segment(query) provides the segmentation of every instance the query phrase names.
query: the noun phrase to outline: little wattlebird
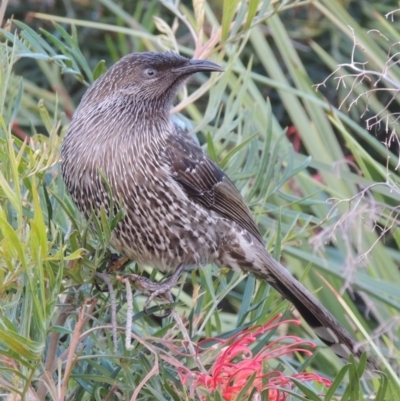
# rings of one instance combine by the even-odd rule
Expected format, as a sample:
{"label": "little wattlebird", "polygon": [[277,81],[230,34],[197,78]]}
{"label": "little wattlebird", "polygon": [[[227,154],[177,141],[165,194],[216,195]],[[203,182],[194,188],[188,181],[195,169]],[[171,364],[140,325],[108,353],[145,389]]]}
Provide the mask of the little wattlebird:
{"label": "little wattlebird", "polygon": [[[346,359],[352,354],[359,358],[362,351],[341,324],[278,262],[266,251],[262,237],[242,196],[228,177],[182,129],[173,122],[170,115],[170,108],[178,91],[192,74],[197,72],[224,71],[221,67],[209,61],[188,59],[176,54],[143,52],[130,54],[120,60],[103,75],[88,89],[74,115],[62,146],[62,173],[66,186],[79,210],[88,218],[102,208],[108,213],[113,196],[113,204],[120,202],[124,215],[112,233],[111,245],[131,260],[173,273],[170,279],[161,283],[141,283],[152,296],[168,292],[175,283],[184,267],[190,265],[199,266],[209,263],[249,272],[266,281],[292,303],[322,341],[326,343],[340,357]],[[370,358],[369,365],[375,367],[374,361]]]}

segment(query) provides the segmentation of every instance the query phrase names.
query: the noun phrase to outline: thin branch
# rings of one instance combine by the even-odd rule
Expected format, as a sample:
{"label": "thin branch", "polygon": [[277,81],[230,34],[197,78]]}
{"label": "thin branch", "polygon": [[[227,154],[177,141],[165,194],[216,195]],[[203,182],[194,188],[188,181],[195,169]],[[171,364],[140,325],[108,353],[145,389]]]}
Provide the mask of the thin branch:
{"label": "thin branch", "polygon": [[8,0],[2,0],[0,6],[0,27],[2,26],[5,13],[6,7],[7,9]]}
{"label": "thin branch", "polygon": [[64,401],[68,386],[70,376],[72,372],[72,368],[75,361],[76,356],[76,349],[80,342],[80,336],[83,328],[89,318],[87,317],[86,308],[89,307],[89,315],[94,307],[97,300],[92,300],[87,302],[82,306],[78,316],[78,320],[75,326],[75,328],[70,342],[67,361],[62,382],[61,390],[59,396],[58,401]]}
{"label": "thin branch", "polygon": [[100,278],[106,283],[110,297],[111,311],[112,336],[113,337],[114,349],[114,353],[118,353],[118,348],[117,325],[117,317],[116,296],[109,275],[106,273],[96,273],[96,276]]}
{"label": "thin branch", "polygon": [[[61,334],[57,331],[52,331],[49,336],[49,341],[46,358],[43,375],[44,375],[43,379],[39,384],[37,392],[38,400],[44,401],[47,391],[47,386],[54,385],[54,383],[50,383],[52,380],[52,375],[57,367],[57,354],[59,339]],[[73,309],[71,306],[72,298],[73,298],[71,294],[68,294],[63,304],[60,309],[60,313],[55,324],[55,326],[63,327],[70,313]]]}

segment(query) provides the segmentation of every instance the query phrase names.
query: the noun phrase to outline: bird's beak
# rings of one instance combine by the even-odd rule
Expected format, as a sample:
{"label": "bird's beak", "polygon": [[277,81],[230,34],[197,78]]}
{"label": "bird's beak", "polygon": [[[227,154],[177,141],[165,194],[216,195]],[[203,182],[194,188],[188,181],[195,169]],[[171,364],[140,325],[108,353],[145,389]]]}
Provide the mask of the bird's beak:
{"label": "bird's beak", "polygon": [[198,72],[208,72],[212,71],[223,72],[224,70],[222,67],[217,64],[210,61],[204,60],[195,60],[193,59],[188,61],[190,62],[184,66],[182,66],[178,68],[173,69],[172,72],[176,73],[185,74],[190,74]]}

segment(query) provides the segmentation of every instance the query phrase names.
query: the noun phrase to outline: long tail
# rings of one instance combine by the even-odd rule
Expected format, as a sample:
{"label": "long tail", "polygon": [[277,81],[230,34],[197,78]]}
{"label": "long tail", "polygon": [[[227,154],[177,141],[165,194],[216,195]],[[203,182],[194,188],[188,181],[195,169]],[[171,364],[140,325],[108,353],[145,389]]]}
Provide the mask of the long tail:
{"label": "long tail", "polygon": [[[348,332],[328,310],[298,281],[291,275],[289,271],[273,258],[264,248],[256,246],[262,252],[261,259],[263,263],[263,268],[258,267],[252,272],[265,280],[291,302],[321,340],[332,349],[337,356],[347,361],[351,353],[358,359],[364,351],[362,348],[356,346],[356,342]],[[379,370],[379,366],[373,358],[368,357],[368,368],[372,370]],[[252,270],[252,268],[248,268],[245,270]]]}

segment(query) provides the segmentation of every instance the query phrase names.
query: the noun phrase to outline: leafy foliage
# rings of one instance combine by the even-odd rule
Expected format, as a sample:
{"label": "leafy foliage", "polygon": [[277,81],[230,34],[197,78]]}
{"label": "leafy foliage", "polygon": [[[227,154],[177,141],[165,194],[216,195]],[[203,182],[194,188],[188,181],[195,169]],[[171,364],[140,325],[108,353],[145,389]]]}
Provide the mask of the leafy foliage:
{"label": "leafy foliage", "polygon": [[[395,118],[388,131],[376,129],[375,135],[365,129],[361,116],[372,117],[385,108],[390,96],[386,92],[388,80],[382,79],[378,91],[369,93],[373,84],[351,75],[354,62],[368,63],[368,70],[386,74],[394,82],[400,82],[396,55],[389,69],[384,70],[399,40],[397,24],[378,16],[392,10],[368,1],[211,1],[138,1],[136,6],[101,0],[90,6],[74,5],[81,19],[59,16],[57,10],[29,15],[32,23],[13,21],[4,25],[0,50],[0,318],[0,386],[8,399],[46,399],[107,399],[170,400],[189,399],[175,371],[180,365],[200,370],[192,345],[207,337],[228,338],[250,326],[263,324],[290,306],[264,283],[236,272],[218,271],[213,265],[186,274],[186,283],[175,289],[175,313],[164,321],[142,313],[144,296],[134,296],[131,314],[127,284],[118,275],[110,276],[111,291],[103,292],[103,276],[110,254],[108,247],[110,232],[118,216],[106,216],[93,223],[98,232],[93,232],[75,209],[63,186],[58,167],[60,142],[83,89],[106,69],[101,57],[114,61],[129,51],[173,49],[191,57],[211,58],[224,65],[225,73],[207,79],[203,76],[182,95],[173,112],[177,121],[191,131],[233,179],[251,207],[269,250],[303,281],[360,341],[366,340],[385,372],[368,381],[363,375],[366,360],[342,366],[323,345],[311,361],[283,358],[279,368],[287,372],[308,369],[330,376],[334,382],[324,398],[328,400],[397,399],[400,392],[399,329],[400,294],[398,205],[400,197],[397,169],[399,161],[397,142],[381,139],[390,135],[397,139],[399,134]],[[348,85],[335,91],[329,79],[319,93],[313,86],[324,81],[339,63],[350,69],[340,80]],[[320,399],[317,389],[295,381],[294,399]],[[311,331],[293,327],[290,331],[302,337],[311,336]],[[389,39],[365,33],[368,28],[378,29]],[[162,275],[140,265],[151,278],[159,280]],[[116,311],[117,341],[112,331],[113,307]],[[368,103],[350,103],[366,92]],[[102,20],[90,17],[91,11],[104,13]],[[261,349],[272,337],[261,338],[257,346]],[[131,339],[124,328],[132,318]],[[397,106],[397,96],[386,109],[390,112]],[[127,271],[137,271],[139,267],[131,263]],[[207,399],[222,399],[218,391]]]}

